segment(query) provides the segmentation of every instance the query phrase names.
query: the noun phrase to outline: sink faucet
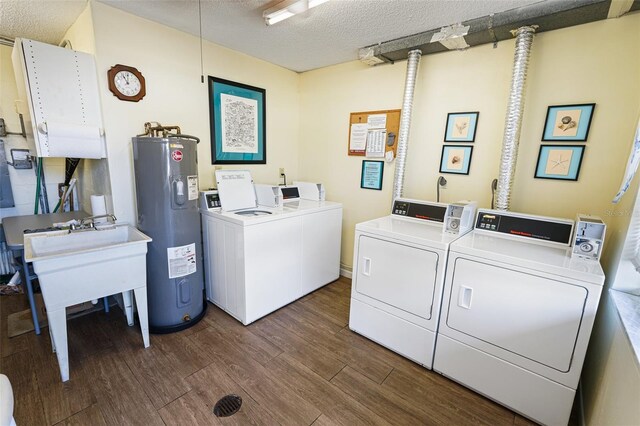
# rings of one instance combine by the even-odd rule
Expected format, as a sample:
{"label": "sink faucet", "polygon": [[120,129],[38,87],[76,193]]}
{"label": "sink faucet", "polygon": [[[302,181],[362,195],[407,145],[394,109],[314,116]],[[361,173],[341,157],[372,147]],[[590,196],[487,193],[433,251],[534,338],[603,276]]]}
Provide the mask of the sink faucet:
{"label": "sink faucet", "polygon": [[88,230],[95,229],[95,220],[97,219],[106,218],[114,224],[117,219],[113,214],[102,214],[104,215],[91,216],[81,219],[79,225],[71,224],[70,228],[70,232]]}

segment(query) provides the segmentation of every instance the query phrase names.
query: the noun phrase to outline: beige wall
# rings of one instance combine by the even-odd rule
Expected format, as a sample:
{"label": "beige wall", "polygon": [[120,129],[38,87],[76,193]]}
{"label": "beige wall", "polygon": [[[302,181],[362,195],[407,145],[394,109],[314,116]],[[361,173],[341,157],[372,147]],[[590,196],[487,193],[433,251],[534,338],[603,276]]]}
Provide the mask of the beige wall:
{"label": "beige wall", "polygon": [[[572,218],[579,212],[603,216],[615,233],[615,223],[605,216],[621,179],[640,106],[640,55],[629,53],[638,51],[640,44],[640,13],[630,16],[539,34],[535,39],[532,53],[517,171],[511,208],[529,213]],[[465,50],[425,56],[421,59],[414,104],[404,196],[434,201],[447,112],[481,111],[469,176],[445,175],[449,183],[442,195],[442,201],[477,200],[482,208],[490,205],[490,181],[497,176],[513,58],[514,40],[500,42],[495,50],[491,44]],[[406,62],[371,68],[354,61],[301,74],[300,169],[302,179],[326,183],[327,198],[345,203],[342,264],[352,266],[354,224],[389,213],[395,164],[385,166],[383,191],[359,189],[361,157],[347,157],[349,112],[401,108]],[[568,103],[593,102],[597,104],[578,183],[533,179],[547,106]]]}
{"label": "beige wall", "polygon": [[[143,124],[148,121],[157,121],[165,125],[180,125],[184,133],[195,135],[201,138],[198,150],[200,189],[210,188],[214,182],[211,162],[208,95],[207,85],[200,82],[200,55],[198,39],[190,35],[121,11],[94,1],[91,5],[95,40],[96,59],[101,89],[103,114],[107,138],[108,160],[115,213],[118,218],[135,223],[135,199],[131,145],[131,137],[143,131]],[[278,183],[278,167],[284,167],[289,179],[296,178],[298,173],[299,77],[297,73],[205,41],[204,46],[204,60],[205,76],[210,75],[244,83],[266,89],[267,113],[267,166],[232,166],[251,170],[255,182]],[[146,97],[138,103],[120,101],[108,91],[107,72],[115,63],[135,66],[146,78]],[[197,7],[189,2],[185,7]]]}

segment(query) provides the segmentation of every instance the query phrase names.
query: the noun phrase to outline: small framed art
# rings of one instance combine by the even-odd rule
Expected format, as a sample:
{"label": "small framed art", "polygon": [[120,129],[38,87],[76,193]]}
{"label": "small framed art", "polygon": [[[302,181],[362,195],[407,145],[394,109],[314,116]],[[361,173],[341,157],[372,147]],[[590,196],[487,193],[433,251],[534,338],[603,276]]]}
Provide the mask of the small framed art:
{"label": "small framed art", "polygon": [[384,161],[362,160],[361,183],[361,188],[368,189],[381,190],[382,188],[384,165]]}
{"label": "small framed art", "polygon": [[559,106],[549,106],[548,109],[543,132],[542,141],[555,141],[578,142],[583,142],[587,140],[595,106],[595,102],[588,104],[565,105]]}
{"label": "small framed art", "polygon": [[444,142],[474,142],[478,119],[479,117],[479,112],[462,112],[458,113],[448,113],[445,131],[445,135]]}
{"label": "small framed art", "polygon": [[577,181],[579,174],[583,155],[585,147],[580,145],[579,146],[569,145],[542,145],[540,149],[534,178]]}
{"label": "small framed art", "polygon": [[231,81],[209,76],[209,98],[212,164],[266,164],[266,93],[265,89],[255,87]]}
{"label": "small framed art", "polygon": [[469,172],[473,148],[472,146],[444,145],[443,147],[440,166],[440,172],[443,173],[459,174],[468,175]]}

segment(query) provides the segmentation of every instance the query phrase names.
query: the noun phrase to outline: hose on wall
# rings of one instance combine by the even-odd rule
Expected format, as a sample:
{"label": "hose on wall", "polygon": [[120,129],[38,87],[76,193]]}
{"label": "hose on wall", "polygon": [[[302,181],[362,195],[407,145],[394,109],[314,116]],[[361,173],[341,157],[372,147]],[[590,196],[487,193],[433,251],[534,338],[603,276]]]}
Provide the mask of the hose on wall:
{"label": "hose on wall", "polygon": [[515,31],[516,39],[515,52],[511,86],[504,130],[502,152],[497,187],[495,205],[495,209],[505,211],[510,209],[511,193],[515,172],[524,106],[524,92],[529,62],[530,53],[535,31],[535,26],[522,26]]}
{"label": "hose on wall", "polygon": [[422,54],[420,49],[409,51],[408,56],[407,69],[404,94],[399,129],[399,135],[393,187],[393,200],[403,196],[407,150],[413,103],[414,92],[418,68]]}

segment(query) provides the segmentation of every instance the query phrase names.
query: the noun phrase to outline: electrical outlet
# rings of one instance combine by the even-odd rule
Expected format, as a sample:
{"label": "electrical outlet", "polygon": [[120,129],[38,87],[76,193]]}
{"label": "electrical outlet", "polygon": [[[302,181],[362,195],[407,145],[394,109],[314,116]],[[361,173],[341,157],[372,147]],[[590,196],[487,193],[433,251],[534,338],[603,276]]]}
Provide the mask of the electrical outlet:
{"label": "electrical outlet", "polygon": [[280,169],[279,167],[279,172],[280,176],[284,175],[285,173],[285,169],[281,167]]}

